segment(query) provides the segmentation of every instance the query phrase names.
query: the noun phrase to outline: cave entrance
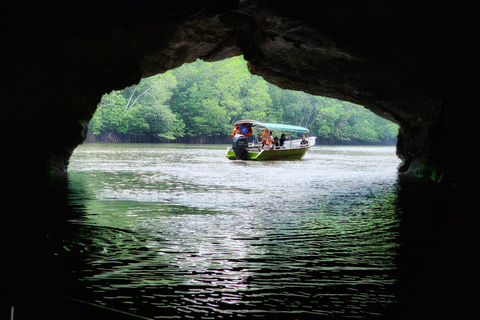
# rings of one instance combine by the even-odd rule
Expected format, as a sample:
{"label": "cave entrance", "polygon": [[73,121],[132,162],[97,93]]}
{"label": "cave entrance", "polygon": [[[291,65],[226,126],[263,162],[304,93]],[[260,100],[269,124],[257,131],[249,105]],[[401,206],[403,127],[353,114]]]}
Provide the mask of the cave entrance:
{"label": "cave entrance", "polygon": [[254,119],[260,121],[297,125],[309,128],[311,135],[317,136],[317,144],[341,145],[350,144],[376,144],[391,145],[395,144],[398,129],[397,125],[374,114],[361,106],[348,102],[312,95],[297,91],[284,90],[249,72],[245,61],[241,55],[213,63],[199,60],[162,74],[143,79],[139,84],[104,95],[90,124],[86,142],[147,143],[231,143],[231,123],[241,119]]}

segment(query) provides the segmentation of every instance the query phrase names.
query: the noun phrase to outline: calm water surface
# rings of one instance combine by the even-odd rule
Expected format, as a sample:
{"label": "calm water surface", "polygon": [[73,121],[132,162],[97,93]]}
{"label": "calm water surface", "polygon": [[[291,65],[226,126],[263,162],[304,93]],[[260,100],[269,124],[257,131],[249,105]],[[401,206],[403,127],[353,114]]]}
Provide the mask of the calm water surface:
{"label": "calm water surface", "polygon": [[70,194],[69,205],[79,207],[85,214],[70,221],[82,231],[63,243],[63,251],[82,256],[82,261],[73,271],[85,290],[73,294],[75,299],[152,319],[194,318],[199,319],[273,317],[316,319],[322,317],[367,318],[383,318],[399,300],[396,294],[399,224],[398,187],[396,168],[399,163],[394,147],[336,147],[314,146],[301,161],[265,162],[230,161],[224,157],[226,146],[205,145],[118,145],[84,144],[75,151],[69,166]]}

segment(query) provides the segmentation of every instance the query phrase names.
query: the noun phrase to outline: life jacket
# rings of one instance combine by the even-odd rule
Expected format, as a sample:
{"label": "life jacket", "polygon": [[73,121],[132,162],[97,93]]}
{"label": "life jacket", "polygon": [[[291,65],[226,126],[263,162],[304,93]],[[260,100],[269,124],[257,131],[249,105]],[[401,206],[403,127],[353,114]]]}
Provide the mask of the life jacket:
{"label": "life jacket", "polygon": [[247,137],[253,134],[252,129],[249,123],[245,124],[241,124],[235,127],[232,133],[232,137],[233,139],[236,134],[241,134]]}
{"label": "life jacket", "polygon": [[232,133],[232,139],[234,138],[236,134],[240,134],[240,130],[238,126],[235,126]]}
{"label": "life jacket", "polygon": [[266,129],[263,131],[262,138],[262,143],[267,146],[271,143],[271,137],[268,129]]}

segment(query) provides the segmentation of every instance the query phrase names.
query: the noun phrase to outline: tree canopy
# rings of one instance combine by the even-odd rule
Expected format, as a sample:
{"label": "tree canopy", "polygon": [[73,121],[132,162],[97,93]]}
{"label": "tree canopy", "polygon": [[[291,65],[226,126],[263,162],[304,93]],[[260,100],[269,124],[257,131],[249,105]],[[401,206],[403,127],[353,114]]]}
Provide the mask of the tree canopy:
{"label": "tree canopy", "polygon": [[236,57],[213,63],[209,63],[199,60],[168,72],[144,79],[138,84],[119,91],[115,91],[105,95],[89,125],[90,137],[115,137],[115,141],[149,141],[171,141],[199,137],[228,137],[231,133],[233,122],[242,119],[251,119],[274,123],[281,123],[308,127],[311,133],[326,143],[365,142],[382,142],[396,140],[399,126],[372,113],[361,106],[339,100],[310,95],[302,92],[281,89],[249,73],[244,57]]}

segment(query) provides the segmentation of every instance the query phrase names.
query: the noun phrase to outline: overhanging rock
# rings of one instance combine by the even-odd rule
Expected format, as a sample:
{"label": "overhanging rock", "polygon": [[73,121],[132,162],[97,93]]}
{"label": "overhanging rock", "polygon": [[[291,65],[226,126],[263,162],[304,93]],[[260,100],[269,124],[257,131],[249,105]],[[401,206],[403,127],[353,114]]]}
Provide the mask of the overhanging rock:
{"label": "overhanging rock", "polygon": [[478,5],[460,3],[446,4],[434,2],[412,7],[378,1],[363,4],[357,1],[314,2],[301,0],[296,2],[251,0],[247,1],[177,1],[167,7],[163,4],[132,3],[120,1],[113,6],[104,6],[87,1],[64,12],[53,4],[43,3],[25,7],[14,4],[2,12],[2,31],[5,50],[1,52],[1,86],[2,106],[0,112],[2,146],[1,157],[3,166],[14,177],[20,174],[36,175],[67,170],[70,154],[84,139],[86,126],[103,94],[137,83],[144,77],[163,72],[199,58],[208,61],[214,61],[241,54],[248,60],[250,71],[283,88],[298,90],[357,103],[400,125],[397,154],[403,161],[400,171],[438,180],[456,182],[475,176],[480,150],[476,95],[479,84],[479,65],[472,36],[477,34],[476,18],[479,12]]}

